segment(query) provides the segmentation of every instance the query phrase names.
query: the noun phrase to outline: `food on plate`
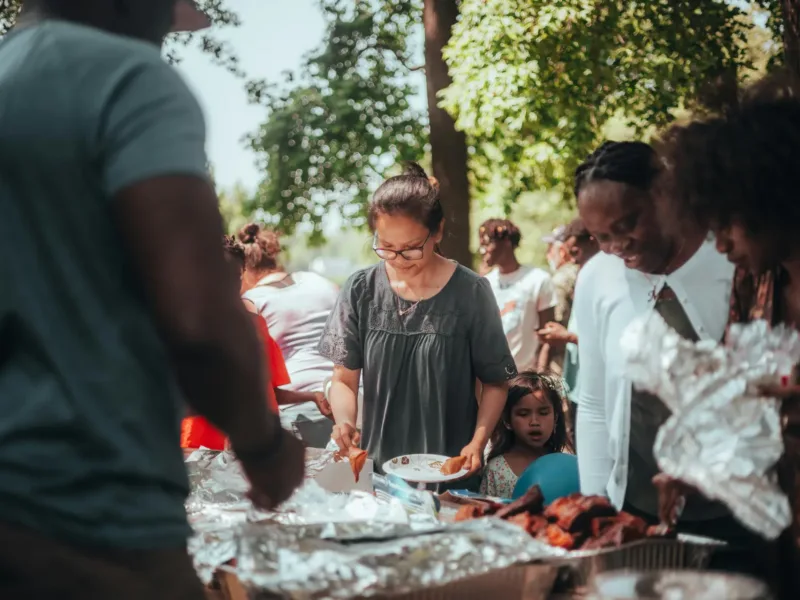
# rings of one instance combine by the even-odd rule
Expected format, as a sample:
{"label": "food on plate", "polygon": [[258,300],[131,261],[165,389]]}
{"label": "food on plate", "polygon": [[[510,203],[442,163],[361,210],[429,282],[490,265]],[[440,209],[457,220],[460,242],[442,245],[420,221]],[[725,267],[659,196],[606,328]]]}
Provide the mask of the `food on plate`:
{"label": "food on plate", "polygon": [[367,457],[367,452],[354,446],[350,448],[348,457],[354,476],[356,484],[359,481],[360,473],[364,467]]}
{"label": "food on plate", "polygon": [[410,460],[409,457],[405,456],[404,455],[401,459],[401,463],[402,465],[406,465],[410,464]]}
{"label": "food on plate", "polygon": [[441,467],[440,472],[444,475],[452,475],[457,473],[462,470],[467,459],[467,457],[463,456],[458,456],[447,459]]}
{"label": "food on plate", "polygon": [[661,528],[650,527],[640,518],[625,512],[618,512],[605,497],[574,494],[559,499],[544,508],[544,499],[538,486],[534,486],[521,497],[508,505],[488,504],[484,506],[466,505],[461,507],[456,516],[456,521],[461,521],[490,516],[504,519],[522,528],[537,539],[552,546],[568,550],[593,550],[618,547],[624,544],[651,537],[663,537],[664,533]]}

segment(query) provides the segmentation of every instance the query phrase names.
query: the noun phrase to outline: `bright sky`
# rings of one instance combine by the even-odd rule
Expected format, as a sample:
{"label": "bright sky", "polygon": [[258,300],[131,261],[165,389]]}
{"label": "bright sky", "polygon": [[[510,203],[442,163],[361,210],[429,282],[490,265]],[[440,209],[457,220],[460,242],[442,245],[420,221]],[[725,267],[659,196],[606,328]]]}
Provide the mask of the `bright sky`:
{"label": "bright sky", "polygon": [[[178,67],[198,96],[205,113],[208,129],[208,152],[218,184],[227,189],[239,181],[252,191],[261,178],[254,162],[255,155],[244,147],[242,137],[255,130],[265,119],[265,109],[248,104],[243,82],[227,72],[224,68],[214,65],[208,55],[195,48],[179,49],[184,60]],[[282,81],[281,73],[286,70],[295,70],[300,66],[303,55],[320,44],[324,33],[323,22],[316,0],[230,0],[230,7],[238,13],[242,21],[242,27],[225,29],[219,32],[218,38],[229,42],[236,52],[246,73],[253,78],[264,78],[272,82]]]}

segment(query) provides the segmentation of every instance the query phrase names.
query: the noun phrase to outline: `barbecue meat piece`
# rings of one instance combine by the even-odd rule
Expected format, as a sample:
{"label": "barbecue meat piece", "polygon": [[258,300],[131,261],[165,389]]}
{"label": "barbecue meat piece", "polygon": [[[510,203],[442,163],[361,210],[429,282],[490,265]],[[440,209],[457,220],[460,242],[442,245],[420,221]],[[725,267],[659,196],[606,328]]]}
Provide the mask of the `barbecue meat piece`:
{"label": "barbecue meat piece", "polygon": [[587,550],[613,547],[615,548],[627,543],[646,538],[644,532],[636,527],[623,522],[616,522],[604,530],[600,536],[591,538],[584,543],[580,548]]}
{"label": "barbecue meat piece", "polygon": [[536,539],[555,547],[562,548],[566,550],[570,550],[574,549],[576,545],[575,538],[569,533],[565,531],[556,525],[549,525],[537,534]]}
{"label": "barbecue meat piece", "polygon": [[486,515],[486,511],[482,507],[473,505],[463,505],[458,509],[454,520],[457,522],[470,520],[482,517]]}
{"label": "barbecue meat piece", "polygon": [[511,517],[507,519],[508,522],[516,525],[528,532],[534,518],[530,513],[524,512]]}
{"label": "barbecue meat piece", "polygon": [[530,519],[527,530],[532,536],[537,536],[540,532],[544,530],[550,525],[548,521],[543,516],[539,515],[530,515]]}
{"label": "barbecue meat piece", "polygon": [[601,517],[593,519],[591,525],[591,536],[596,538],[603,534],[608,528],[621,522],[639,532],[642,536],[646,535],[648,527],[646,522],[640,518],[623,511],[619,513],[616,517]]}
{"label": "barbecue meat piece", "polygon": [[544,516],[564,530],[573,534],[584,533],[589,533],[593,519],[601,517],[612,517],[617,516],[617,511],[605,497],[599,496],[583,496],[579,494],[572,495],[559,499],[550,504],[544,512]]}
{"label": "barbecue meat piece", "polygon": [[544,498],[539,486],[533,486],[522,496],[516,500],[500,509],[496,512],[494,516],[505,519],[523,512],[535,514],[541,513],[544,505]]}

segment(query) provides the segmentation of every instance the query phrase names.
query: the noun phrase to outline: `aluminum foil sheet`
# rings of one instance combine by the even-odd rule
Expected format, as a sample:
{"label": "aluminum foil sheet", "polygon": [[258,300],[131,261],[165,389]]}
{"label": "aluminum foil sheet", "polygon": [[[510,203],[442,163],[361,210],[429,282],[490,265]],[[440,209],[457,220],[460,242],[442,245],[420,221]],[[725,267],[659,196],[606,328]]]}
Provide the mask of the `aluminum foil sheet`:
{"label": "aluminum foil sheet", "polygon": [[[247,527],[241,530],[236,572],[240,580],[253,591],[254,597],[279,597],[297,599],[368,597],[388,593],[408,593],[450,583],[522,563],[565,555],[563,551],[538,542],[516,525],[493,519],[480,519],[446,526],[433,531],[394,528],[369,522],[332,527],[328,525],[296,526],[264,525]],[[390,532],[393,539],[381,539]]]}
{"label": "aluminum foil sheet", "polygon": [[[218,568],[233,559],[236,554],[236,529],[246,523],[282,517],[291,522],[303,522],[304,510],[313,514],[325,513],[319,506],[327,507],[337,501],[336,496],[322,490],[312,479],[328,464],[333,460],[333,453],[315,449],[306,449],[306,482],[281,509],[281,513],[266,513],[257,511],[247,497],[249,486],[240,465],[231,452],[222,452],[200,449],[191,454],[185,461],[190,482],[190,493],[186,501],[187,515],[195,533],[188,543],[188,548],[198,574],[205,583],[209,582]],[[302,507],[298,516],[296,507]],[[337,500],[343,505],[345,500]]]}
{"label": "aluminum foil sheet", "polygon": [[629,378],[636,387],[659,396],[674,414],[659,430],[653,452],[663,472],[697,487],[706,497],[724,502],[744,525],[771,540],[790,524],[790,503],[778,486],[773,468],[783,452],[780,406],[777,400],[760,397],[757,389],[764,384],[778,384],[800,359],[800,336],[792,329],[781,326],[771,330],[764,321],[732,326],[725,346],[704,340],[695,344],[683,338],[655,313],[628,326],[621,341]]}

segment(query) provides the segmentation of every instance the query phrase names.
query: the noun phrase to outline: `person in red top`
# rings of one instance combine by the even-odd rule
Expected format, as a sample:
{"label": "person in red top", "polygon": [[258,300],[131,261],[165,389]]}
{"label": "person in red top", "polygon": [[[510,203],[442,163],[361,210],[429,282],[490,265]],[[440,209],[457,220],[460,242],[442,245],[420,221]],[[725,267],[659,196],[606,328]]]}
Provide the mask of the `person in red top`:
{"label": "person in red top", "polygon": [[[267,388],[267,403],[271,410],[278,414],[278,404],[315,401],[323,412],[327,402],[322,394],[305,394],[278,389],[291,381],[280,349],[269,333],[267,323],[251,303],[245,300],[245,305],[252,314],[255,327],[264,346],[264,352],[267,359],[267,374],[269,381]],[[226,437],[203,417],[197,416],[189,416],[183,419],[181,430],[181,448],[196,448],[203,447],[215,450],[223,450],[226,446]],[[232,285],[240,286],[244,267],[244,248],[231,237],[225,237],[223,242],[225,253],[232,271]],[[328,405],[327,412],[331,413]]]}

